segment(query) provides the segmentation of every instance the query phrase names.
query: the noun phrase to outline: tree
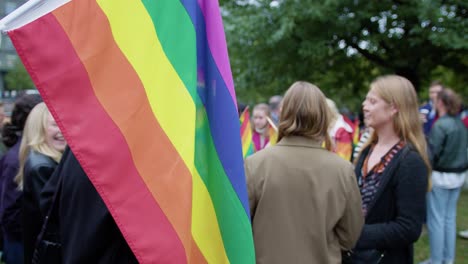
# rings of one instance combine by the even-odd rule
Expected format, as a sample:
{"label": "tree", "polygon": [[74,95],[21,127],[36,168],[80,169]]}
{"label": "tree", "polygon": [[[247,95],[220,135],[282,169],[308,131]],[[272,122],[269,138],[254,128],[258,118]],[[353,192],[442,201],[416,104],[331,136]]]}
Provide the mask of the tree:
{"label": "tree", "polygon": [[[464,87],[468,82],[468,41],[466,41],[468,22],[467,2],[455,0],[385,0],[375,1],[353,0],[239,0],[235,1],[221,1],[232,67],[239,96],[242,99],[252,98],[259,100],[276,93],[282,92],[295,80],[304,79],[317,84],[338,102],[345,102],[356,107],[367,90],[369,82],[379,75],[389,73],[395,73],[407,77],[415,86],[418,91],[427,86],[431,79],[440,75],[456,77],[458,87]],[[440,74],[441,69],[451,74]]]}
{"label": "tree", "polygon": [[8,72],[5,76],[6,89],[11,90],[20,90],[33,89],[34,85],[28,73],[25,68],[21,62],[21,61],[17,60],[12,70]]}

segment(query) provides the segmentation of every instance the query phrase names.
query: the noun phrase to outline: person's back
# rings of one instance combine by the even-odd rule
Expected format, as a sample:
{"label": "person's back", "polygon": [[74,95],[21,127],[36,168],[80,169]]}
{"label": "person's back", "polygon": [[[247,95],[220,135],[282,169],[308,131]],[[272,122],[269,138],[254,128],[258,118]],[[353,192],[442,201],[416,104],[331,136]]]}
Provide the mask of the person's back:
{"label": "person's back", "polygon": [[468,132],[462,121],[456,116],[445,115],[436,122],[431,132],[430,139],[431,148],[434,155],[433,160],[433,170],[444,172],[464,172],[467,168],[467,160]]}
{"label": "person's back", "polygon": [[352,165],[335,154],[320,147],[318,142],[299,137],[285,138],[277,145],[258,153],[247,160],[245,169],[255,176],[251,188],[255,189],[255,197],[259,203],[253,209],[252,220],[257,259],[257,263],[341,263],[341,248],[352,248],[360,233],[362,222],[360,207],[360,200]]}
{"label": "person's back", "polygon": [[[335,154],[321,147],[323,140],[327,137],[328,115],[325,98],[317,87],[305,82],[297,82],[286,93],[280,124],[278,144],[248,157],[245,162],[246,173],[257,263],[341,263],[341,250],[352,248],[359,237],[363,222],[363,216],[361,210],[361,200],[352,165]],[[330,138],[325,145],[330,149]]]}
{"label": "person's back", "polygon": [[432,188],[427,197],[427,226],[429,238],[430,252],[430,260],[427,262],[435,263],[439,263],[443,261],[446,263],[453,263],[456,256],[456,232],[457,204],[468,170],[468,158],[467,154],[468,146],[468,133],[466,128],[458,116],[461,103],[460,97],[450,88],[445,88],[437,94],[435,106],[440,117],[433,126],[429,136],[429,141],[431,148],[430,157],[432,165],[432,172],[431,176],[432,184]]}

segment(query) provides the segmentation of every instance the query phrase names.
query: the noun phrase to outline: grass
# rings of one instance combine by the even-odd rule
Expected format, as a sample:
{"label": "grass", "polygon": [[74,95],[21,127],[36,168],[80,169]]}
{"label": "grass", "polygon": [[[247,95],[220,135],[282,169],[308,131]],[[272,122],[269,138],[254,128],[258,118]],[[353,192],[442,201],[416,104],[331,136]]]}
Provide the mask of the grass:
{"label": "grass", "polygon": [[[457,231],[464,230],[468,229],[468,190],[464,189],[461,194],[458,202],[457,219]],[[429,258],[429,241],[426,229],[424,231],[420,238],[415,245],[415,262],[416,264],[420,262]],[[457,237],[456,246],[456,256],[455,263],[460,264],[468,264],[468,240]]]}

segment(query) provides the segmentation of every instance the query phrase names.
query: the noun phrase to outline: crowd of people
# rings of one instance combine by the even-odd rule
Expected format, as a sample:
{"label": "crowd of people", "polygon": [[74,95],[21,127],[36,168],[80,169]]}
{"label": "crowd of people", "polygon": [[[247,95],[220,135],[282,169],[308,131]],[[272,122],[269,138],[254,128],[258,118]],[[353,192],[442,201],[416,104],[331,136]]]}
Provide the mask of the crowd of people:
{"label": "crowd of people", "polygon": [[[413,243],[418,240],[425,223],[427,227],[430,243],[430,258],[422,263],[454,263],[455,257],[457,201],[468,170],[468,121],[466,110],[462,111],[461,99],[454,91],[438,82],[432,83],[429,88],[430,101],[420,107],[416,91],[410,81],[400,76],[391,75],[377,78],[371,85],[362,105],[363,117],[362,126],[351,117],[339,112],[335,102],[323,94],[317,86],[306,82],[296,82],[288,89],[282,102],[275,101],[274,107],[280,105],[280,116],[278,125],[278,145],[256,148],[257,153],[247,158],[245,162],[257,263],[364,263],[413,263]],[[254,110],[253,131],[265,131],[269,123],[255,121],[256,106]],[[264,109],[262,115],[273,119]],[[460,236],[466,238],[467,231],[461,231]],[[265,109],[265,104],[259,104],[260,108]]]}
{"label": "crowd of people", "polygon": [[[456,206],[468,169],[468,123],[466,111],[461,111],[461,99],[454,91],[437,82],[430,85],[430,103],[420,106],[414,86],[405,78],[394,74],[377,78],[372,82],[362,104],[363,118],[362,122],[339,111],[336,103],[314,84],[302,81],[294,82],[283,96],[274,96],[267,102],[252,107],[252,137],[255,153],[245,159],[245,171],[257,263],[413,263],[413,245],[420,237],[424,223],[427,227],[430,244],[430,259],[424,263],[453,263],[455,259],[456,227]],[[2,239],[2,261],[8,264],[27,263],[138,263],[99,195],[66,142],[52,115],[39,95],[24,95],[16,100],[10,119],[3,123],[4,115],[0,104],[3,148],[0,163],[0,223]]]}

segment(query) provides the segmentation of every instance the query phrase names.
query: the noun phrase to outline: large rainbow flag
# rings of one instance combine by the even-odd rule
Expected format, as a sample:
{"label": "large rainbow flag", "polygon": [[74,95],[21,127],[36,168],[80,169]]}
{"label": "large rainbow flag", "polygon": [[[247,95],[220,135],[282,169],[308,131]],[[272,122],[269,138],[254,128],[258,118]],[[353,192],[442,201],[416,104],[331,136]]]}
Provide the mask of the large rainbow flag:
{"label": "large rainbow flag", "polygon": [[249,156],[253,154],[255,151],[255,147],[252,138],[252,129],[249,111],[249,107],[246,107],[244,111],[242,113],[240,117],[241,134],[241,138],[243,155],[244,159]]}
{"label": "large rainbow flag", "polygon": [[124,236],[140,263],[254,263],[255,259],[245,179],[236,99],[219,8],[217,0],[73,0],[32,0],[0,22],[0,27],[7,31],[24,64],[60,127],[74,153],[105,202]]}

